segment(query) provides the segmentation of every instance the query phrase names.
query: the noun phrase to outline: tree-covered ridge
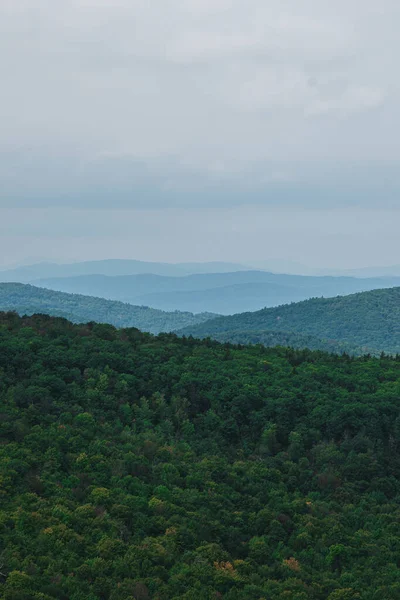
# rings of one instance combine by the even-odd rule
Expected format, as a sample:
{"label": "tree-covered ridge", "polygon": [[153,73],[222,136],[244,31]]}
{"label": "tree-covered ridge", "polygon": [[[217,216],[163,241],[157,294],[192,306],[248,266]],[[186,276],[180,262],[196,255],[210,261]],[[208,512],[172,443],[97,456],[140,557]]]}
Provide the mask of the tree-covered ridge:
{"label": "tree-covered ridge", "polygon": [[117,327],[135,327],[152,333],[167,332],[183,327],[200,323],[215,316],[211,313],[194,314],[187,312],[166,312],[144,306],[136,306],[116,301],[106,300],[102,298],[71,294],[40,288],[30,285],[15,283],[0,283],[0,311],[15,311],[21,315],[31,315],[35,313],[43,313],[66,318],[75,323],[82,323],[93,321],[109,323]]}
{"label": "tree-covered ridge", "polygon": [[[378,355],[382,352],[370,347],[364,347],[362,348],[350,343],[326,339],[320,339],[312,335],[282,331],[265,330],[261,331],[253,330],[248,331],[230,331],[212,334],[212,338],[223,343],[231,343],[240,345],[261,344],[267,347],[273,347],[280,346],[301,349],[307,348],[311,350],[319,350],[325,352],[341,354],[345,353],[356,356],[361,356],[368,353],[374,355]],[[203,337],[203,339],[210,336],[206,333]]]}
{"label": "tree-covered ridge", "polygon": [[317,298],[272,308],[265,309],[252,313],[245,313],[224,317],[218,317],[197,326],[185,328],[180,333],[197,337],[212,337],[223,334],[228,341],[232,332],[232,341],[240,341],[234,332],[260,332],[261,338],[263,330],[278,331],[309,335],[332,342],[347,343],[368,353],[372,348],[390,353],[400,353],[400,287],[395,288],[376,290],[333,298]]}
{"label": "tree-covered ridge", "polygon": [[156,337],[131,329],[117,330],[108,325],[77,325],[42,315],[24,318],[4,313],[0,317],[0,497],[0,597],[9,600],[212,600],[220,598],[227,600],[394,600],[400,597],[400,455],[400,359],[390,358],[353,358],[316,352],[256,347],[241,348],[206,340],[181,339],[169,333]]}

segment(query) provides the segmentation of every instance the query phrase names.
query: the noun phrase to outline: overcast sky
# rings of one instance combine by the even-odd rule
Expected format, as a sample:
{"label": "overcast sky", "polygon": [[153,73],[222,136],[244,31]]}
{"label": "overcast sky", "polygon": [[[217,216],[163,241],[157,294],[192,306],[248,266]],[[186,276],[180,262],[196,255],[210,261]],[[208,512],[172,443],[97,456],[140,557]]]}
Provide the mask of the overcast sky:
{"label": "overcast sky", "polygon": [[293,260],[314,266],[344,267],[400,263],[400,95],[398,70],[400,9],[398,0],[165,0],[0,0],[0,265],[27,259],[71,260],[112,257],[126,257],[153,260]]}

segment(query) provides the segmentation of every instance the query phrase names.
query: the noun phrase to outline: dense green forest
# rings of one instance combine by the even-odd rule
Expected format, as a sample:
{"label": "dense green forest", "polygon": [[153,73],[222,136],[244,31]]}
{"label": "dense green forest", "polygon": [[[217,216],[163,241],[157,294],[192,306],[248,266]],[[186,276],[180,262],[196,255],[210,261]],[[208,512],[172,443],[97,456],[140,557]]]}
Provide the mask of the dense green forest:
{"label": "dense green forest", "polygon": [[11,313],[0,315],[0,532],[0,597],[9,600],[395,600],[400,598],[400,359],[383,356],[354,358],[319,352],[253,346],[247,348],[163,334],[156,337],[131,329],[118,329],[102,324],[77,325],[43,315],[21,318]]}
{"label": "dense green forest", "polygon": [[166,312],[143,306],[136,306],[120,302],[107,300],[101,298],[58,292],[24,284],[14,283],[0,283],[0,311],[15,311],[21,315],[31,315],[35,313],[43,313],[66,318],[73,322],[78,323],[93,321],[108,323],[120,327],[135,327],[152,333],[167,332],[183,327],[200,323],[216,315],[209,313],[203,313],[195,315],[191,313],[178,311]]}
{"label": "dense green forest", "polygon": [[253,332],[251,338],[252,343],[257,342],[257,335],[261,344],[265,331],[287,332],[313,336],[329,343],[346,343],[366,353],[374,349],[391,353],[400,353],[400,287],[376,290],[341,297],[329,298],[316,298],[305,301],[262,310],[251,313],[245,313],[224,317],[219,317],[196,326],[190,326],[182,330],[181,334],[204,338],[224,335],[224,339],[244,343],[249,341],[249,332]]}
{"label": "dense green forest", "polygon": [[[305,334],[281,331],[266,330],[266,331],[251,330],[249,331],[230,331],[212,334],[212,338],[216,340],[224,343],[228,342],[240,345],[261,344],[267,347],[283,346],[298,349],[302,349],[307,348],[311,350],[318,350],[330,353],[336,353],[340,354],[345,353],[356,356],[360,356],[367,353],[375,355],[379,355],[382,351],[371,347],[359,347],[353,344],[334,340],[320,339],[314,336]],[[203,338],[210,336],[207,333]]]}

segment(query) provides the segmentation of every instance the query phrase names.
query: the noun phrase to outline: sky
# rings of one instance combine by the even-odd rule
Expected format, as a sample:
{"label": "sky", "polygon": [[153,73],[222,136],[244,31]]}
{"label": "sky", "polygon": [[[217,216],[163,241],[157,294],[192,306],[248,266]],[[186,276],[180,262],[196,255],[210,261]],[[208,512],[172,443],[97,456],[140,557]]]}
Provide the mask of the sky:
{"label": "sky", "polygon": [[343,268],[400,263],[400,135],[400,77],[398,73],[400,4],[392,0],[128,0],[0,0],[0,266],[35,260],[77,260],[116,257],[177,262],[189,260],[296,261],[312,267]]}

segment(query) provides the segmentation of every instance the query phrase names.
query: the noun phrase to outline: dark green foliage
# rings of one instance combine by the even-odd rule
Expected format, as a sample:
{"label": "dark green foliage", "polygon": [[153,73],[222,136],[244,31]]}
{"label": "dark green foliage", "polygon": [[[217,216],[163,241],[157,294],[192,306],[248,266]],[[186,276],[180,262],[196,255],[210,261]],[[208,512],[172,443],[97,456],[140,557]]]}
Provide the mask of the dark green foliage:
{"label": "dark green foliage", "polygon": [[[400,287],[395,288],[375,290],[342,297],[328,298],[316,298],[300,302],[262,310],[252,313],[245,313],[224,317],[219,317],[195,326],[189,326],[178,333],[203,338],[208,337],[241,343],[264,343],[273,332],[278,332],[284,336],[295,334],[317,338],[306,344],[316,349],[349,351],[357,354],[372,352],[400,353]],[[293,346],[301,346],[301,341],[293,339]]]}
{"label": "dark green foliage", "polygon": [[11,313],[0,315],[0,597],[6,600],[211,600],[221,598],[228,600],[394,600],[400,597],[400,455],[400,360],[393,358],[353,358],[314,352],[257,346],[244,348],[164,334],[154,337],[134,329],[118,330],[109,325],[78,325],[41,315],[21,318]]}
{"label": "dark green foliage", "polygon": [[[253,331],[230,331],[212,334],[212,338],[223,343],[243,344],[247,345],[252,344],[261,344],[266,347],[282,346],[297,349],[302,349],[307,348],[311,350],[320,350],[326,352],[341,354],[345,353],[357,356],[363,355],[367,352],[375,355],[381,353],[371,348],[360,348],[353,344],[334,340],[328,340],[320,339],[314,336],[305,334],[281,331]],[[202,337],[209,337],[208,334]]]}
{"label": "dark green foliage", "polygon": [[17,283],[0,283],[0,310],[6,311],[11,309],[21,315],[31,315],[35,313],[43,313],[66,318],[73,322],[78,323],[93,321],[109,323],[118,327],[136,327],[152,333],[167,332],[183,327],[200,323],[215,316],[211,313],[204,313],[195,315],[191,313],[175,311],[170,313],[142,306],[135,306],[121,302],[106,300],[102,298],[92,297],[73,294],[68,294]]}

